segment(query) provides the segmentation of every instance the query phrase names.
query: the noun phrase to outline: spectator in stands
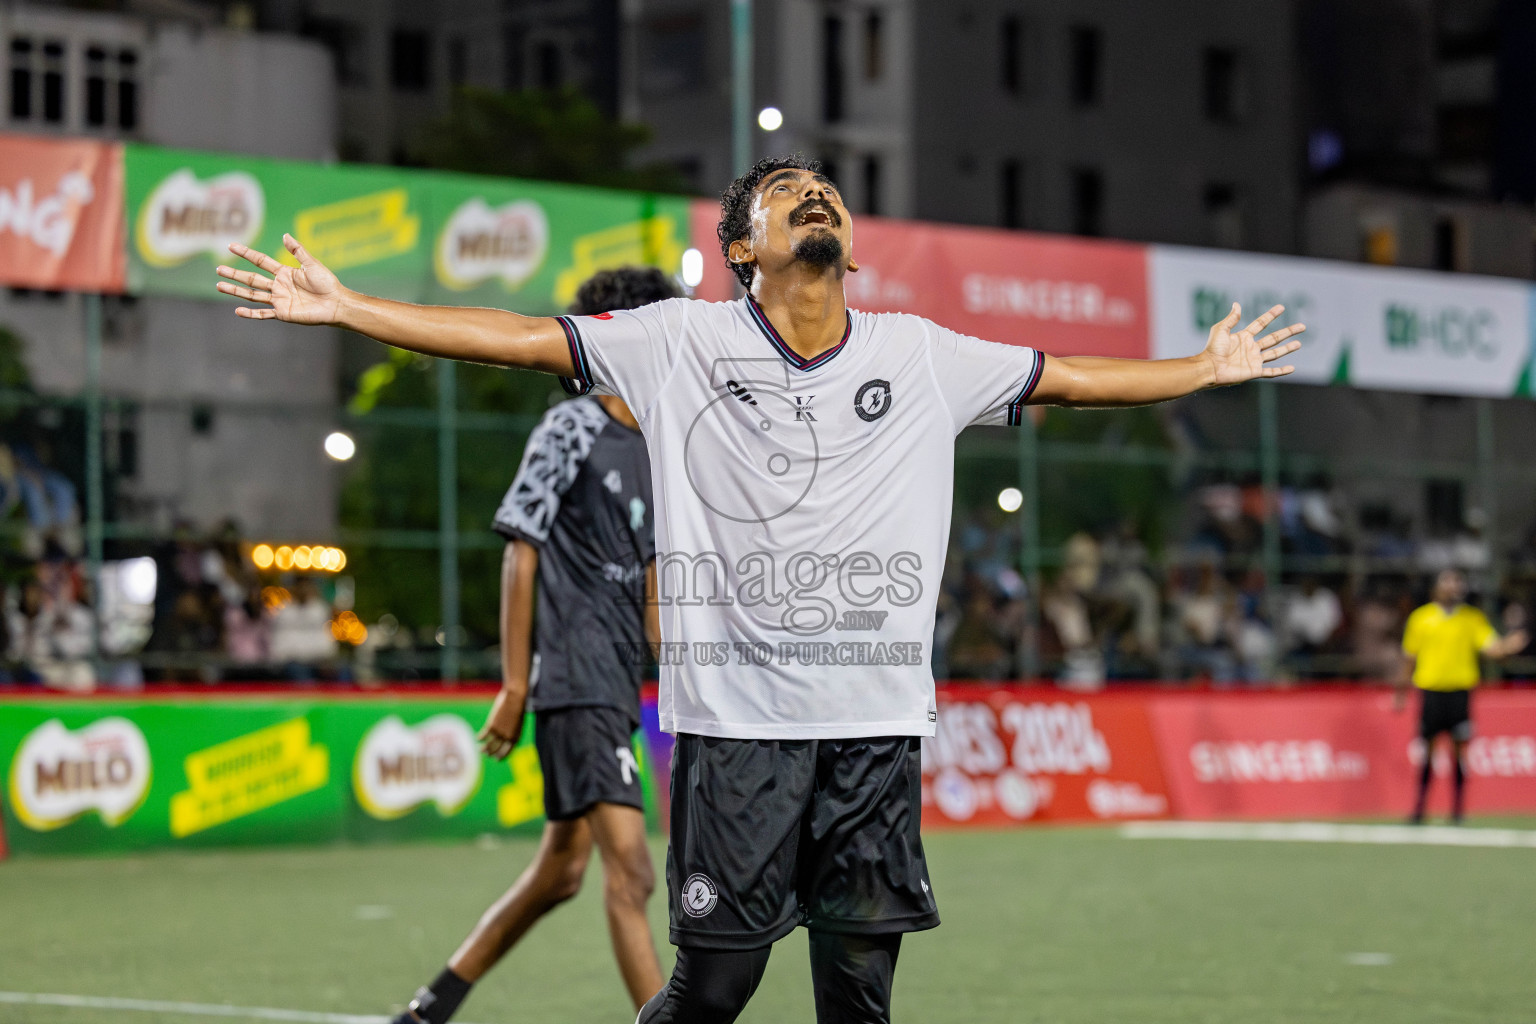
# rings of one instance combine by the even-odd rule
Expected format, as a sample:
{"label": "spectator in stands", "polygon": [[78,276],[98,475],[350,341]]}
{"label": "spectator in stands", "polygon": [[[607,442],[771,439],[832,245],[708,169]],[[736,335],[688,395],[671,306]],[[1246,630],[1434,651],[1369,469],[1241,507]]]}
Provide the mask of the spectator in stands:
{"label": "spectator in stands", "polygon": [[239,601],[224,605],[224,652],[235,674],[248,676],[271,662],[272,623],[258,586],[251,586]]}
{"label": "spectator in stands", "polygon": [[1183,670],[1218,684],[1230,683],[1236,675],[1235,659],[1229,644],[1229,621],[1233,611],[1233,602],[1227,583],[1210,563],[1200,567],[1194,590],[1176,592],[1173,601],[1177,631],[1180,636],[1179,659]]}
{"label": "spectator in stands", "polygon": [[1354,615],[1353,669],[1370,681],[1391,679],[1399,669],[1401,657],[1399,637],[1409,609],[1404,588],[1394,588],[1384,578],[1370,581]]}
{"label": "spectator in stands", "polygon": [[1267,587],[1263,572],[1254,568],[1246,574],[1235,596],[1233,614],[1228,626],[1233,650],[1242,680],[1249,684],[1262,684],[1274,681],[1277,675],[1278,642],[1270,623],[1267,608]]}
{"label": "spectator in stands", "polygon": [[270,658],[290,680],[311,681],[334,659],[337,647],[336,640],[331,630],[332,607],[320,597],[316,583],[310,577],[300,577],[294,583],[291,600],[279,608],[271,619]]}
{"label": "spectator in stands", "polygon": [[1316,576],[1308,576],[1303,579],[1299,592],[1293,595],[1287,604],[1284,623],[1290,653],[1297,658],[1299,670],[1305,675],[1317,675],[1316,658],[1325,651],[1343,624],[1343,610],[1338,597],[1333,591],[1321,585]]}
{"label": "spectator in stands", "polygon": [[52,594],[39,579],[29,578],[23,582],[17,608],[10,614],[7,630],[11,644],[7,659],[20,667],[21,679],[73,691],[88,691],[94,688],[95,680],[91,657],[94,642],[92,613],[78,594],[71,591]]}

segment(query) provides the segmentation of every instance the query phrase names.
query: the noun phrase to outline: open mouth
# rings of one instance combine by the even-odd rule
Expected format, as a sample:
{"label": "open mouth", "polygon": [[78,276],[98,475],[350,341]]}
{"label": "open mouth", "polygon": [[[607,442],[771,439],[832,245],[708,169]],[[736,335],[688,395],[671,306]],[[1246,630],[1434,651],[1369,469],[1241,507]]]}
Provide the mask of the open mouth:
{"label": "open mouth", "polygon": [[791,214],[790,221],[792,227],[797,227],[813,225],[828,228],[835,228],[839,222],[839,218],[829,207],[813,201],[812,205],[805,206],[798,208]]}

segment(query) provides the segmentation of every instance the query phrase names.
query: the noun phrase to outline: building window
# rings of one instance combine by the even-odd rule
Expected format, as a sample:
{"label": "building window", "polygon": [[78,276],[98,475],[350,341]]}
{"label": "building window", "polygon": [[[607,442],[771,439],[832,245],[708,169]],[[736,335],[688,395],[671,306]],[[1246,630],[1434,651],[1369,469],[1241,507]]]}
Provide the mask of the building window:
{"label": "building window", "polygon": [[395,30],[391,36],[391,84],[396,89],[404,91],[425,91],[430,85],[430,43],[428,34],[424,31],[406,30]]}
{"label": "building window", "polygon": [[844,115],[844,70],[842,52],[843,21],[841,17],[829,15],[823,19],[823,56],[822,108],[823,120],[828,124],[840,122]]}
{"label": "building window", "polygon": [[462,38],[455,37],[449,40],[447,46],[447,75],[449,84],[455,86],[461,86],[467,81],[468,65],[467,42]]}
{"label": "building window", "polygon": [[646,23],[640,36],[640,88],[645,95],[660,96],[694,91],[703,84],[706,47],[705,21],[701,15],[694,13],[653,18]]}
{"label": "building window", "polygon": [[865,156],[862,165],[863,188],[865,200],[865,213],[872,215],[881,214],[882,162],[878,155],[870,154]]}
{"label": "building window", "polygon": [[1089,168],[1078,168],[1072,172],[1072,188],[1073,232],[1084,236],[1099,236],[1103,234],[1102,214],[1104,189],[1102,176],[1099,171]]}
{"label": "building window", "polygon": [[560,89],[564,83],[563,55],[558,44],[552,41],[544,41],[537,44],[535,51],[535,69],[537,88],[552,91]]}
{"label": "building window", "polygon": [[883,77],[885,61],[883,23],[882,13],[872,10],[866,14],[863,26],[863,70],[865,79],[869,81],[877,81]]}
{"label": "building window", "polygon": [[503,27],[502,34],[503,66],[503,87],[508,91],[519,91],[525,88],[525,49],[526,41],[524,33],[520,27],[510,24]]}
{"label": "building window", "polygon": [[42,105],[42,115],[45,122],[57,124],[64,121],[65,109],[64,44],[58,41],[46,41],[43,46]]}
{"label": "building window", "polygon": [[835,184],[839,181],[839,167],[837,158],[831,155],[824,155],[818,159],[822,166],[822,173]]}
{"label": "building window", "polygon": [[14,120],[29,120],[32,115],[33,45],[30,39],[17,36],[10,41],[10,117]]}
{"label": "building window", "polygon": [[363,86],[367,84],[366,61],[366,39],[362,28],[355,23],[340,19],[312,18],[306,20],[303,26],[302,34],[320,43],[330,52],[336,77],[338,83],[345,86]]}
{"label": "building window", "polygon": [[1224,48],[1209,47],[1204,51],[1202,85],[1204,114],[1208,120],[1220,123],[1238,123],[1246,115],[1247,96],[1242,64],[1236,51]]}
{"label": "building window", "polygon": [[1244,237],[1242,212],[1236,187],[1227,183],[1213,183],[1206,186],[1203,202],[1207,228],[1207,243],[1215,247],[1236,249],[1243,247]]}
{"label": "building window", "polygon": [[1023,27],[1022,20],[1017,16],[1009,15],[1002,20],[999,36],[1000,44],[1000,83],[1004,91],[1015,96],[1020,95],[1024,92]]}
{"label": "building window", "polygon": [[113,126],[128,131],[134,130],[138,124],[137,52],[131,49],[112,51],[101,45],[91,45],[86,50],[85,104],[84,120],[87,127],[98,128]]}
{"label": "building window", "polygon": [[1004,228],[1016,229],[1024,227],[1023,167],[1022,162],[1016,159],[1009,159],[1002,162],[999,172],[999,223]]}
{"label": "building window", "polygon": [[1070,30],[1070,52],[1071,66],[1070,95],[1074,105],[1082,107],[1097,106],[1102,100],[1102,32],[1095,26],[1073,26]]}
{"label": "building window", "polygon": [[1455,271],[1461,269],[1459,255],[1459,226],[1456,220],[1448,215],[1437,219],[1434,227],[1433,240],[1433,265],[1435,269],[1446,271]]}

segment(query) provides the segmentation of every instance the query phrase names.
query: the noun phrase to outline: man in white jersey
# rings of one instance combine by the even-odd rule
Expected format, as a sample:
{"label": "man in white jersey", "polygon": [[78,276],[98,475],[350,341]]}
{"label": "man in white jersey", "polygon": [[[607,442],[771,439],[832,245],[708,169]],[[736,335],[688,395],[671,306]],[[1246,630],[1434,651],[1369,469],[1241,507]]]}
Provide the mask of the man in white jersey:
{"label": "man in white jersey", "polygon": [[220,266],[220,291],[257,303],[240,316],[339,325],[420,353],[559,373],[618,396],[634,411],[649,447],[654,489],[661,632],[660,704],[663,727],[676,732],[668,877],[672,940],[680,948],[672,979],[640,1012],[640,1024],[733,1022],[761,979],[772,943],[800,923],[809,928],[817,1018],[823,1024],[887,1021],[900,935],[939,923],[920,840],[920,737],[933,734],[936,715],[929,649],[952,500],[954,435],[970,424],[1021,424],[1026,404],[1137,406],[1292,370],[1266,365],[1299,347],[1300,324],[1258,337],[1282,309],[1270,309],[1239,332],[1236,305],[1198,357],[1158,361],[1053,356],[962,336],[916,316],[848,311],[842,277],[857,270],[849,214],[834,184],[810,161],[795,157],[759,162],[722,195],[721,251],[749,294],[731,303],[672,300],[600,317],[527,318],[496,310],[415,306],[352,293],[290,238],[297,269],[242,246],[230,247],[273,277]]}

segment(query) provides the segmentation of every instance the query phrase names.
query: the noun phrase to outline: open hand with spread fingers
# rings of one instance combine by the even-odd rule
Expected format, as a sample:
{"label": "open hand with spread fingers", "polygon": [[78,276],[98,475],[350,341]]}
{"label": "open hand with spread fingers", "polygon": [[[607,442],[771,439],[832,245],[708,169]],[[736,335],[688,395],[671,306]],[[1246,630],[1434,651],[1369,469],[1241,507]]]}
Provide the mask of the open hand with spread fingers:
{"label": "open hand with spread fingers", "polygon": [[1240,331],[1233,332],[1241,317],[1241,306],[1235,302],[1229,315],[1212,327],[1204,354],[1210,360],[1214,373],[1213,386],[1233,385],[1257,378],[1272,378],[1288,375],[1296,369],[1291,365],[1273,366],[1267,365],[1296,351],[1301,347],[1301,342],[1292,339],[1306,330],[1304,324],[1294,324],[1260,337],[1266,327],[1284,312],[1284,306],[1276,305],[1259,316]]}
{"label": "open hand with spread fingers", "polygon": [[300,262],[298,267],[289,266],[266,254],[239,243],[229,244],[229,250],[271,276],[222,265],[217,267],[217,274],[224,280],[217,283],[218,291],[258,305],[254,308],[237,307],[236,315],[252,319],[274,319],[301,324],[331,324],[337,322],[342,301],[347,292],[334,273],[312,256],[290,234],[283,237],[285,248]]}

